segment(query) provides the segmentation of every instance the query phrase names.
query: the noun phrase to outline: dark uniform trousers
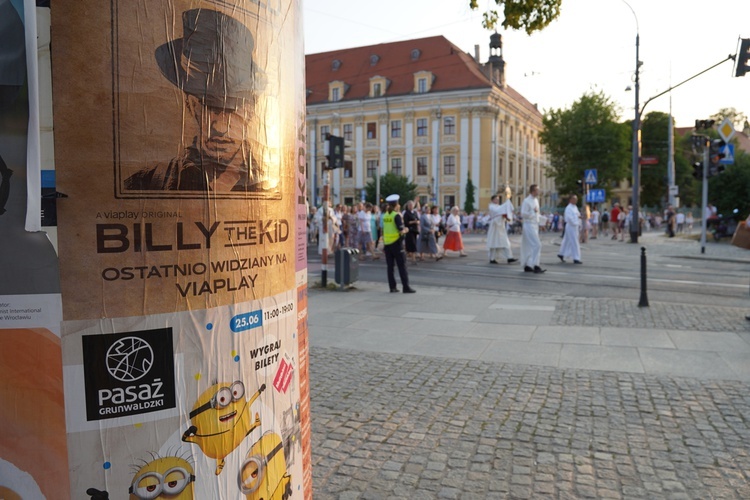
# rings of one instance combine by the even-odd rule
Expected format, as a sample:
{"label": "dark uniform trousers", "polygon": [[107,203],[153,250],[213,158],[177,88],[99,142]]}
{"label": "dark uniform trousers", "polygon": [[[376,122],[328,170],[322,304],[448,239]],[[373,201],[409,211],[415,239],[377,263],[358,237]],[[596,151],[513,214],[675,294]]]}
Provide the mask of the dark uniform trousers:
{"label": "dark uniform trousers", "polygon": [[390,289],[393,290],[397,288],[394,272],[394,262],[398,267],[399,273],[403,289],[409,289],[409,283],[406,265],[405,252],[403,246],[403,238],[399,238],[396,242],[384,246],[384,250],[387,266],[387,276]]}

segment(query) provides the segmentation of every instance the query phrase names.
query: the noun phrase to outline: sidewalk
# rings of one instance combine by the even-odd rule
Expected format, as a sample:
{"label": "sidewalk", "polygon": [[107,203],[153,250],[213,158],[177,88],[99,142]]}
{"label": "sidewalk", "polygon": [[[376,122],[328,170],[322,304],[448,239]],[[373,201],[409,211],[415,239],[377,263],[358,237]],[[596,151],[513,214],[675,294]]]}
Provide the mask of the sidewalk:
{"label": "sidewalk", "polygon": [[[382,283],[357,282],[355,291],[308,290],[313,472],[313,492],[315,499],[577,499],[581,498],[656,499],[750,498],[750,331],[718,332],[608,326],[560,326],[559,321],[578,321],[569,299],[513,296],[477,290],[419,287],[416,294],[390,294]],[[667,309],[657,314],[671,328],[673,312]],[[644,314],[633,303],[623,314]]]}
{"label": "sidewalk", "polygon": [[[691,316],[679,310],[691,307],[656,303],[643,310],[630,301],[525,298],[483,291],[420,287],[416,295],[390,294],[382,283],[357,282],[355,289],[346,292],[311,290],[309,301],[310,342],[312,346],[347,348],[358,351],[427,356],[567,368],[688,377],[704,380],[720,379],[750,382],[750,328],[737,321],[733,332],[725,325],[717,331],[686,330]],[[726,312],[702,310],[695,318],[728,318]],[[615,326],[623,323],[637,326]]]}

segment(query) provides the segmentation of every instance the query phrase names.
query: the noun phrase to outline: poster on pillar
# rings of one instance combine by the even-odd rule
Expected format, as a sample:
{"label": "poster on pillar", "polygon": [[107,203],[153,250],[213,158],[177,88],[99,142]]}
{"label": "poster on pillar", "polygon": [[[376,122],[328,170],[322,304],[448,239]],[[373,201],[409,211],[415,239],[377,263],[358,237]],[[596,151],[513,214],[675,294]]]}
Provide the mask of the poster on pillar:
{"label": "poster on pillar", "polygon": [[58,189],[68,196],[57,205],[62,303],[62,348],[71,498],[191,498],[311,498],[307,364],[304,133],[304,70],[299,0],[85,0],[53,11],[53,88]]}

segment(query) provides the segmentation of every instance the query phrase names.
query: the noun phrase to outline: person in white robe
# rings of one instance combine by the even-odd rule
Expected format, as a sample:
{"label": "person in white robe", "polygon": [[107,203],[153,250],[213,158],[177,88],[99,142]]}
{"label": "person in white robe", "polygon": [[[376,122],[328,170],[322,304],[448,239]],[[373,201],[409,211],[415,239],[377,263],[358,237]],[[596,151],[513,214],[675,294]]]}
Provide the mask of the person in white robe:
{"label": "person in white robe", "polygon": [[580,212],[577,206],[578,196],[574,194],[570,196],[569,201],[564,213],[565,227],[565,231],[558,255],[558,258],[564,263],[566,258],[571,258],[575,264],[581,264],[580,243],[579,244],[580,232],[582,225],[582,220]]}
{"label": "person in white robe", "polygon": [[491,198],[488,211],[487,249],[488,247],[489,262],[493,264],[499,264],[499,260],[509,263],[517,262],[518,259],[513,258],[510,242],[507,233],[506,224],[512,220],[513,212],[513,206],[508,199],[503,205],[499,204],[500,199],[500,195],[496,195]]}
{"label": "person in white robe", "polygon": [[521,245],[521,262],[524,267],[524,272],[533,272],[538,274],[547,271],[540,267],[541,247],[541,242],[539,236],[539,232],[540,210],[537,198],[539,191],[537,184],[532,184],[529,189],[529,195],[523,200],[521,208],[521,214],[523,231]]}

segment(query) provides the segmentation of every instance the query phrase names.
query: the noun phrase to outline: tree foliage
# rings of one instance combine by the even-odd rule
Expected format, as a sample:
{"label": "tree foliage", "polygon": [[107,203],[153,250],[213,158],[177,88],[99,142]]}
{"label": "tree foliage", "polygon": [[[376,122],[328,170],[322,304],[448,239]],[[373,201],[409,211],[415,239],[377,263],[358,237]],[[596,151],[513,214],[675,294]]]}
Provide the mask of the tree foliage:
{"label": "tree foliage", "polygon": [[[523,29],[528,34],[544,29],[555,19],[559,16],[562,0],[493,0],[502,10],[503,20],[501,24],[504,29]],[[491,9],[484,13],[482,26],[487,29],[495,29],[500,18],[498,10]],[[479,9],[478,0],[470,0],[470,8],[474,10]]]}
{"label": "tree foliage", "polygon": [[720,125],[724,118],[728,118],[733,124],[736,129],[742,130],[744,124],[748,121],[748,117],[744,113],[739,111],[734,108],[723,108],[709,118],[715,120],[717,126]]}
{"label": "tree foliage", "polygon": [[620,123],[616,107],[612,100],[601,92],[596,93],[590,92],[582,96],[568,109],[554,109],[547,112],[543,120],[544,129],[540,135],[541,141],[545,146],[551,163],[548,174],[555,179],[558,191],[562,195],[575,192],[578,187],[576,181],[583,178],[585,170],[595,168],[598,172],[598,183],[595,188],[608,190],[622,179],[630,176],[631,150],[631,127],[626,123]]}
{"label": "tree foliage", "polygon": [[469,176],[467,182],[465,190],[465,200],[463,209],[466,214],[469,214],[475,211],[474,202],[475,204],[475,187],[472,181],[471,176]]}
{"label": "tree foliage", "polygon": [[383,202],[386,197],[392,194],[399,194],[402,205],[407,200],[411,200],[415,198],[418,186],[409,180],[407,177],[388,172],[380,177],[380,186],[381,200],[376,200],[376,180],[373,178],[369,180],[365,186],[366,194],[366,200],[370,202],[379,204]]}
{"label": "tree foliage", "polygon": [[750,213],[750,155],[735,146],[735,161],[733,165],[728,165],[723,173],[709,179],[709,202],[716,206],[718,213],[726,216],[730,215],[734,209],[738,209],[740,216],[744,218]]}
{"label": "tree foliage", "polygon": [[668,173],[669,149],[668,141],[669,115],[662,112],[651,112],[642,120],[641,131],[642,156],[658,157],[658,165],[641,165],[641,205],[654,207],[661,206],[668,197]]}

